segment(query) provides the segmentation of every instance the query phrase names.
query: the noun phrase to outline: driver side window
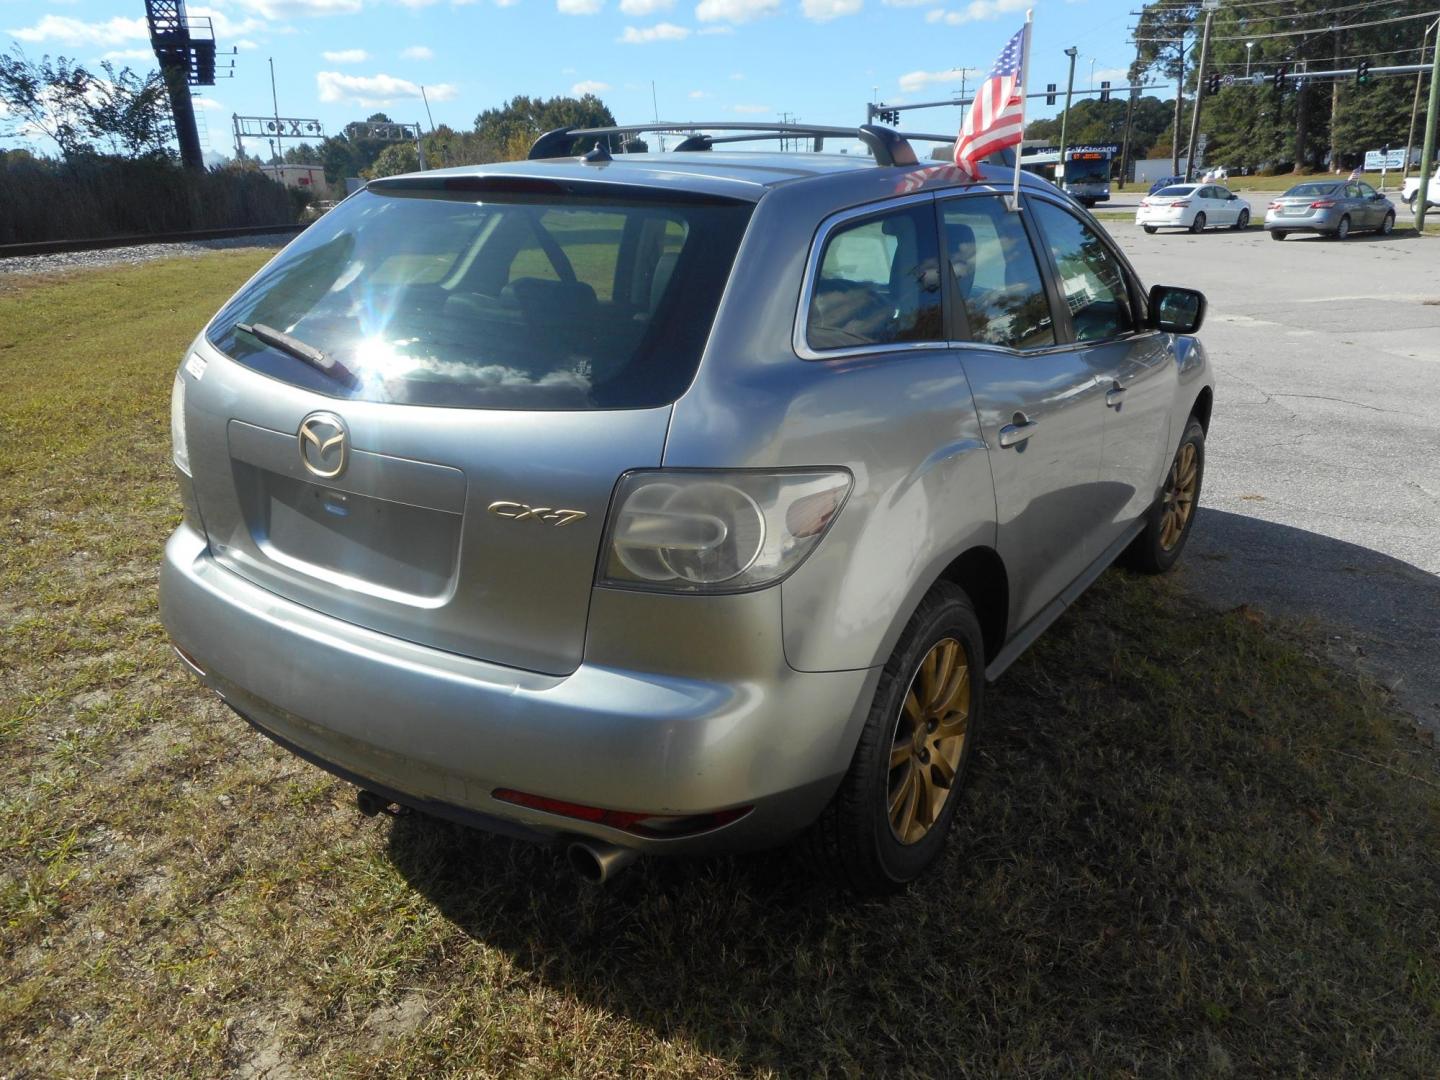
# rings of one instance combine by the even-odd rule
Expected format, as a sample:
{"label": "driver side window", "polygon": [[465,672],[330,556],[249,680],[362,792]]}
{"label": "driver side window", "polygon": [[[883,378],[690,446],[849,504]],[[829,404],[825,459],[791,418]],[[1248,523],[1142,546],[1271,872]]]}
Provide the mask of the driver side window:
{"label": "driver side window", "polygon": [[1105,340],[1131,331],[1136,327],[1124,271],[1095,232],[1069,212],[1042,200],[1031,200],[1028,205],[1033,209],[1057,266],[1058,280],[1070,311],[1076,342]]}

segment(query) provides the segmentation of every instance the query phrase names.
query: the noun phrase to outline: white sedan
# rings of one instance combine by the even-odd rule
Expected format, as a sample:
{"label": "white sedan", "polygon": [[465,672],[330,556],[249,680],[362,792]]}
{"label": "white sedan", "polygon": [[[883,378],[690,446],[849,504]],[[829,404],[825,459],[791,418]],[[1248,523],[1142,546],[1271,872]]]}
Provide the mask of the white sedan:
{"label": "white sedan", "polygon": [[1240,231],[1249,226],[1250,210],[1247,202],[1220,184],[1178,184],[1166,187],[1142,199],[1136,214],[1136,222],[1152,235],[1160,228],[1183,228],[1196,234],[1207,227],[1229,227]]}

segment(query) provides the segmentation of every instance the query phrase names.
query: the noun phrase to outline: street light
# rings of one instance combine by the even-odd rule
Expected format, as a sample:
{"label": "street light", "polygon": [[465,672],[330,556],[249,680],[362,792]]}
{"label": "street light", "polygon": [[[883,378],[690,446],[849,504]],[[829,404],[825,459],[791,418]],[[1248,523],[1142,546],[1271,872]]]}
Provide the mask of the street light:
{"label": "street light", "polygon": [[1067,86],[1065,108],[1062,114],[1062,120],[1060,136],[1060,151],[1057,166],[1057,175],[1063,180],[1067,139],[1068,114],[1071,103],[1074,77],[1075,61],[1078,54],[1078,48],[1073,46],[1064,50],[1065,55],[1069,58],[1069,71]]}
{"label": "street light", "polygon": [[1094,87],[1094,73],[1096,58],[1092,58],[1090,65],[1089,88],[1093,93]]}
{"label": "street light", "polygon": [[1251,54],[1254,44],[1254,42],[1246,42],[1247,55],[1246,68],[1246,77],[1248,81],[1250,76]]}

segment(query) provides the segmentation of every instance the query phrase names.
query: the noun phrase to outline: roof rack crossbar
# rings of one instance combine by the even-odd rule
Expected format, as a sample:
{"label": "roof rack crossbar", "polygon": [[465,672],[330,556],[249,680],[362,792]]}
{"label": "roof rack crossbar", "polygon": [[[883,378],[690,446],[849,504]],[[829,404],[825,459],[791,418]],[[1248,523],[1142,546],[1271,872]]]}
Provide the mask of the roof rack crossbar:
{"label": "roof rack crossbar", "polygon": [[[540,135],[527,155],[531,159],[567,156],[578,139],[600,136],[652,133],[668,133],[684,137],[676,151],[705,151],[715,144],[761,141],[792,135],[812,138],[816,152],[823,149],[825,137],[857,139],[866,145],[880,165],[913,165],[918,161],[909,140],[928,142],[954,142],[954,136],[896,131],[884,126],[867,124],[858,128],[824,125],[724,121],[675,123],[658,122],[585,128],[562,128]],[[711,135],[710,132],[737,132],[732,135]]]}

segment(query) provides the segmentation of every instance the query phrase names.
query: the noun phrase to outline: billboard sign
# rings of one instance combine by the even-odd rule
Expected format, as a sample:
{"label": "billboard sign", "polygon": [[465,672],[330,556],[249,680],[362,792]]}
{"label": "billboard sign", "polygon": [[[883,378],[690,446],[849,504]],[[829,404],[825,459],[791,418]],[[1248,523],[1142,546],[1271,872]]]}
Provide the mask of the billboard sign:
{"label": "billboard sign", "polygon": [[1379,150],[1366,151],[1364,159],[1364,168],[1368,171],[1403,168],[1405,163],[1405,149]]}

